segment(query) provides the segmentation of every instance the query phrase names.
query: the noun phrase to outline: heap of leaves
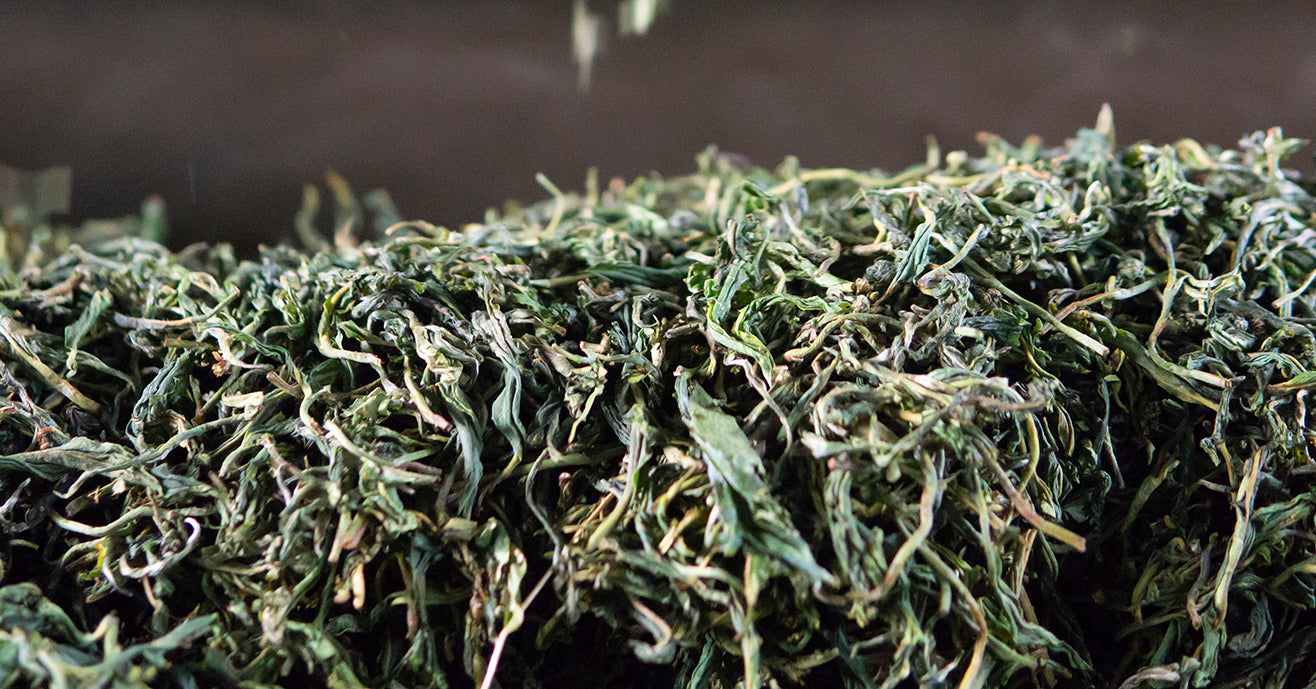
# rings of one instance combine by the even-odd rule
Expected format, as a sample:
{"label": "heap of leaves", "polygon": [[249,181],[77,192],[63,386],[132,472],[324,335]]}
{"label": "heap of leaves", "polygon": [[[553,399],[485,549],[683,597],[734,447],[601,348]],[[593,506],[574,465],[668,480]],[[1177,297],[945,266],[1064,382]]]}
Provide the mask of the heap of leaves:
{"label": "heap of leaves", "polygon": [[[902,173],[747,168],[710,150],[691,176],[614,184],[552,199],[455,232],[418,222],[394,224],[382,241],[357,245],[345,234],[312,254],[279,247],[240,263],[222,246],[175,253],[130,237],[50,252],[50,242],[10,240],[0,301],[0,584],[0,686],[665,686],[1035,687],[1277,686],[1313,671],[1316,503],[1307,396],[1316,383],[1316,200],[1279,163],[1300,144],[1272,129],[1223,152],[1191,141],[1117,149],[1106,117],[1058,149],[984,137],[985,155],[939,154]],[[339,182],[334,196],[345,228],[360,220],[361,209]],[[315,199],[299,221],[308,242]]]}

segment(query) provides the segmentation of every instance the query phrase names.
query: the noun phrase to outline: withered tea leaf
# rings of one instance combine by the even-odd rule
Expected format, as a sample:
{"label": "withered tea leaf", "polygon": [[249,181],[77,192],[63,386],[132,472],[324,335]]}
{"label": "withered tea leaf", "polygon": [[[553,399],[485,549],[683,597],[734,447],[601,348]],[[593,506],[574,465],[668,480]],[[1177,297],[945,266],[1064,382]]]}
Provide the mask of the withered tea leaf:
{"label": "withered tea leaf", "polygon": [[[109,687],[792,686],[900,687],[1281,686],[1316,672],[1316,553],[1310,392],[1316,380],[1316,207],[1312,184],[1281,166],[1300,144],[1274,128],[1225,149],[1195,143],[1116,145],[1111,112],[1057,148],[984,136],[982,156],[930,146],[926,161],[900,172],[804,169],[792,158],[770,171],[710,148],[690,175],[587,184],[582,195],[540,179],[550,198],[456,230],[402,219],[385,194],[357,196],[341,177],[329,178],[333,227],[315,227],[322,192],[309,186],[295,228],[307,251],[277,245],[244,262],[223,245],[167,252],[158,200],[139,218],[81,228],[50,227],[21,213],[6,214],[0,311],[0,684]],[[359,243],[352,233],[370,227],[382,238]]]}

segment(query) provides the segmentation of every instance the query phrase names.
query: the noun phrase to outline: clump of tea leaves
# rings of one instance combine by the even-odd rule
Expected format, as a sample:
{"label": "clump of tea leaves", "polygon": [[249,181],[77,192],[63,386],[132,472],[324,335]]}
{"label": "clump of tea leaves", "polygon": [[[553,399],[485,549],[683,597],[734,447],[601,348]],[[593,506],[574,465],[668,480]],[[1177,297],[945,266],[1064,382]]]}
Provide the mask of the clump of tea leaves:
{"label": "clump of tea leaves", "polygon": [[1313,674],[1316,495],[1308,394],[1316,385],[1316,207],[1311,188],[1280,165],[1301,143],[1271,129],[1224,151],[1191,142],[1116,148],[1109,113],[1059,148],[985,137],[982,157],[930,150],[926,163],[898,172],[752,167],[709,150],[693,175],[614,183],[552,198],[454,231],[420,222],[395,223],[385,196],[358,199],[332,179],[338,228],[393,223],[379,242],[318,239],[313,193],[298,226],[314,253],[279,246],[240,262],[223,246],[170,251],[132,236],[57,247],[58,236],[10,227],[0,289],[0,686],[325,686],[340,687],[646,686],[1275,687]]}

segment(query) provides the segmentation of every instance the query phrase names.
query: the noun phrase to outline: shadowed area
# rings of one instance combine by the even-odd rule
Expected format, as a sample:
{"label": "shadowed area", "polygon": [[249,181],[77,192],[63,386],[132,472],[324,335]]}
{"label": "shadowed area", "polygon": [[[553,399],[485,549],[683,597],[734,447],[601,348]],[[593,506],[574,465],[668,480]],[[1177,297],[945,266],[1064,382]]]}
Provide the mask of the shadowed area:
{"label": "shadowed area", "polygon": [[[578,91],[570,41],[571,4],[506,1],[433,3],[294,1],[261,3],[13,2],[0,5],[7,46],[0,68],[0,162],[30,168],[69,164],[74,172],[74,218],[135,213],[143,197],[158,192],[168,204],[175,247],[199,240],[234,242],[243,252],[289,237],[301,186],[334,169],[359,188],[386,187],[404,215],[459,226],[509,198],[532,200],[546,195],[533,178],[542,171],[563,188],[579,188],[590,165],[606,177],[688,172],[695,153],[712,143],[768,166],[793,153],[806,165],[899,168],[923,159],[925,135],[935,135],[945,149],[979,150],[973,136],[984,129],[1016,141],[1032,133],[1057,143],[1080,126],[1090,125],[1103,101],[1113,104],[1120,142],[1148,139],[1162,144],[1184,136],[1228,146],[1252,130],[1278,125],[1298,137],[1316,132],[1316,47],[1304,34],[1310,8],[1296,1],[1244,9],[1222,1],[1108,5],[1023,0],[990,5],[949,2],[676,2],[645,37],[619,38],[611,27],[587,93]],[[593,2],[608,27],[614,18],[613,3]],[[1290,163],[1310,172],[1310,154]]]}

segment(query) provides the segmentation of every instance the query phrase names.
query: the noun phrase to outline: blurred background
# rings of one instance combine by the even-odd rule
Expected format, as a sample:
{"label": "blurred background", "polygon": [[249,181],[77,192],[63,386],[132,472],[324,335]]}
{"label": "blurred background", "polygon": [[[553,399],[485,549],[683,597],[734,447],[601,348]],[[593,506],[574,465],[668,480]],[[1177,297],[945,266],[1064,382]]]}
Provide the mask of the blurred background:
{"label": "blurred background", "polygon": [[[1237,3],[1224,0],[1110,3],[1021,0],[989,3],[743,0],[673,1],[645,35],[621,37],[614,0],[589,2],[601,28],[601,50],[592,64],[590,89],[580,90],[572,39],[572,2],[296,0],[257,2],[170,2],[8,0],[0,5],[0,163],[30,170],[65,164],[73,170],[71,220],[137,213],[144,198],[157,193],[168,205],[171,246],[226,240],[250,256],[256,246],[289,239],[304,183],[321,183],[332,168],[359,190],[386,187],[404,216],[457,227],[512,198],[531,203],[547,195],[533,180],[542,171],[562,189],[580,189],[590,166],[603,178],[690,172],[697,153],[710,143],[769,167],[794,154],[807,166],[899,169],[924,160],[925,136],[934,135],[945,150],[980,151],[974,136],[984,129],[1016,142],[1033,133],[1054,144],[1093,122],[1103,101],[1113,105],[1119,143],[1168,143],[1185,136],[1230,147],[1247,132],[1278,125],[1289,135],[1316,137],[1316,24],[1310,2]],[[1289,164],[1311,175],[1310,146]]]}

